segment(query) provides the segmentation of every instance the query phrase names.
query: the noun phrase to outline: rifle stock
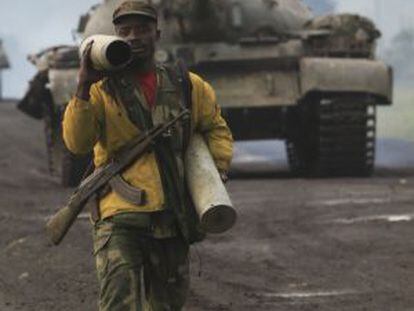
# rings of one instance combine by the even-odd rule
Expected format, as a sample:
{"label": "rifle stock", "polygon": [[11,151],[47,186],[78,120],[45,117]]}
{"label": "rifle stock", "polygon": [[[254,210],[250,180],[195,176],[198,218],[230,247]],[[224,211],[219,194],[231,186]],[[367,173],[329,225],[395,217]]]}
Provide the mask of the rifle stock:
{"label": "rifle stock", "polygon": [[121,172],[131,164],[137,158],[153,143],[154,139],[163,133],[180,120],[189,115],[189,110],[184,110],[177,116],[167,123],[154,128],[148,133],[141,135],[135,139],[118,153],[115,161],[112,161],[86,178],[72,195],[67,205],[62,208],[47,221],[46,226],[46,232],[53,244],[58,245],[62,240],[80,213],[83,209],[85,204],[91,195],[106,185],[112,177]]}
{"label": "rifle stock", "polygon": [[72,225],[83,208],[83,205],[73,206],[69,204],[62,208],[55,214],[49,219],[46,225],[46,230],[47,234],[50,238],[54,245],[58,245],[62,240]]}

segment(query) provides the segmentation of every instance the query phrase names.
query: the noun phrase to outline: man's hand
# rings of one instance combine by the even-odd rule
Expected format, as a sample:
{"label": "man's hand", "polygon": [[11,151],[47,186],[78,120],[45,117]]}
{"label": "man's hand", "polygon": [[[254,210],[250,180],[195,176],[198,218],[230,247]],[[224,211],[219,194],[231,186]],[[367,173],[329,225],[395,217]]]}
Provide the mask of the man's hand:
{"label": "man's hand", "polygon": [[97,82],[103,78],[103,73],[98,71],[92,67],[92,63],[91,56],[90,58],[93,42],[93,41],[88,44],[83,53],[80,64],[80,69],[78,75],[78,85],[76,95],[79,98],[85,100],[89,100],[90,96],[90,89],[92,85]]}
{"label": "man's hand", "polygon": [[226,171],[219,170],[219,174],[221,179],[223,183],[226,183],[228,180],[228,176]]}

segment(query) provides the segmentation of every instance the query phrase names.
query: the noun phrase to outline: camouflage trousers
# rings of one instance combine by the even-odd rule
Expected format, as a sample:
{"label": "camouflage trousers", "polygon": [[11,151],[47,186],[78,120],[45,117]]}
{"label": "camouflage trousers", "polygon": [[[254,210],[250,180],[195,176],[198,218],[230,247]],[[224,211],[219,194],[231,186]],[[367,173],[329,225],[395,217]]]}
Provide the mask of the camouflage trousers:
{"label": "camouflage trousers", "polygon": [[94,251],[97,273],[100,286],[99,311],[134,311],[149,310],[153,311],[182,310],[189,288],[189,266],[188,255],[189,247],[179,235],[171,237],[155,238],[147,232],[142,224],[138,223],[118,221],[112,219],[98,222],[94,229]]}

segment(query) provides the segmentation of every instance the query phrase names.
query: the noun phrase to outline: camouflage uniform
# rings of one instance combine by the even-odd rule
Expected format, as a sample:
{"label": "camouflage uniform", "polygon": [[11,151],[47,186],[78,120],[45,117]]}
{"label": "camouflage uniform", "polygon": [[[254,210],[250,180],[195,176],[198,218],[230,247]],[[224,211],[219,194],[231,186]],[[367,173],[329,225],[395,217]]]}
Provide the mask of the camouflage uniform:
{"label": "camouflage uniform", "polygon": [[173,227],[164,229],[159,227],[151,228],[146,221],[137,217],[136,213],[128,213],[115,216],[109,219],[100,221],[95,225],[94,234],[94,252],[96,260],[96,265],[100,288],[99,310],[104,311],[174,310],[182,310],[189,287],[189,276],[188,245],[181,237]]}

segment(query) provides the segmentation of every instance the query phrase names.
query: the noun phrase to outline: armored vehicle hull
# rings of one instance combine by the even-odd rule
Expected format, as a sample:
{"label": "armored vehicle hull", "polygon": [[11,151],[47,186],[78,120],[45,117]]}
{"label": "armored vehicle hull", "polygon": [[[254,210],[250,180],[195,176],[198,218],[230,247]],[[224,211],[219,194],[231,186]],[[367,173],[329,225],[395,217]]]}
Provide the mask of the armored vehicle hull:
{"label": "armored vehicle hull", "polygon": [[[368,176],[373,172],[375,156],[376,106],[392,104],[392,69],[375,58],[376,41],[380,33],[369,19],[357,15],[343,14],[314,17],[304,4],[297,0],[279,0],[229,1],[199,0],[194,1],[157,1],[161,11],[161,28],[165,29],[157,55],[160,61],[173,62],[177,59],[184,59],[191,69],[209,81],[216,91],[218,100],[236,140],[275,139],[285,139],[290,167],[293,173],[302,176]],[[86,36],[102,32],[112,33],[114,28],[109,24],[102,25],[102,20],[110,20],[110,14],[119,1],[108,1],[93,11],[81,32]]]}

